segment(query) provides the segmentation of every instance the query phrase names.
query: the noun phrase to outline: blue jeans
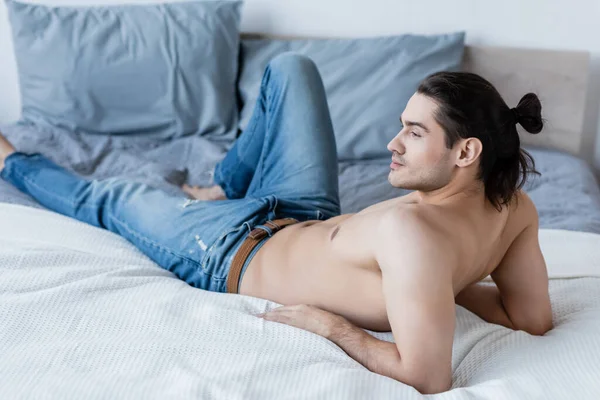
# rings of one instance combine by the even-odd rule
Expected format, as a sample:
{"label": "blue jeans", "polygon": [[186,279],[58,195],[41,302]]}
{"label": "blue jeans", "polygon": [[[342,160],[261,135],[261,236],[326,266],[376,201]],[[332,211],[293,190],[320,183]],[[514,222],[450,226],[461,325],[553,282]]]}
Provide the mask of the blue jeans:
{"label": "blue jeans", "polygon": [[264,223],[268,220],[290,217],[300,220],[324,220],[340,214],[338,187],[338,166],[335,140],[323,83],[315,65],[309,58],[292,53],[285,53],[274,58],[265,69],[258,98],[251,121],[224,158],[214,169],[214,182],[222,187],[228,199],[213,201],[190,200],[184,195],[174,196],[151,186],[117,177],[99,180],[86,180],[57,165],[40,153],[28,154],[16,152],[8,156],[0,176],[49,209],[95,226],[107,229],[124,237],[160,266],[196,288],[226,293],[226,280],[233,257],[248,233],[256,227],[266,230],[268,234],[255,249],[254,254],[271,236],[272,232]]}

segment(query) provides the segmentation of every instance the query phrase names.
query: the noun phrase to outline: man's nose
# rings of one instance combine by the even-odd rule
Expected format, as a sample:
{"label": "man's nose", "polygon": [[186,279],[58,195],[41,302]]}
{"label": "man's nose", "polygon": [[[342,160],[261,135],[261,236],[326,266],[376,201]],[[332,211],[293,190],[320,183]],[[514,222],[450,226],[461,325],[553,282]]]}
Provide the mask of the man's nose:
{"label": "man's nose", "polygon": [[387,148],[390,152],[394,152],[394,151],[399,153],[402,154],[404,153],[404,147],[400,139],[400,134],[398,134],[388,143]]}

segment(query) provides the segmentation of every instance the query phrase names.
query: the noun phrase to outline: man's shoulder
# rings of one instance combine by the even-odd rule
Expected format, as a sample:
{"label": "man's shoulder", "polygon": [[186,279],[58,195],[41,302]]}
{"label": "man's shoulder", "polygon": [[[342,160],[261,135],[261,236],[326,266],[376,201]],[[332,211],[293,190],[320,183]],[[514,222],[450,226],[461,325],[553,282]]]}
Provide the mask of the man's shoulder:
{"label": "man's shoulder", "polygon": [[511,203],[512,207],[519,209],[520,208],[535,208],[533,201],[527,193],[521,189],[519,189],[519,190],[515,192],[513,199]]}
{"label": "man's shoulder", "polygon": [[445,236],[445,225],[440,222],[440,210],[433,206],[413,204],[402,204],[401,206],[391,208],[382,215],[380,226],[381,230],[388,234],[398,234],[405,235],[410,233],[412,236],[419,237],[425,236],[434,241],[438,236],[441,238]]}
{"label": "man's shoulder", "polygon": [[423,209],[422,207],[412,204],[404,204],[401,206],[391,208],[381,215],[380,226],[382,231],[389,235],[401,234],[403,235],[410,231],[414,231],[417,230],[417,233],[431,229],[431,219]]}
{"label": "man's shoulder", "polygon": [[516,221],[521,228],[521,231],[530,226],[535,226],[537,230],[538,220],[538,211],[533,201],[525,191],[518,190],[509,206],[511,218]]}
{"label": "man's shoulder", "polygon": [[[379,233],[376,243],[376,250],[379,254],[386,253],[394,253],[398,259],[419,258],[425,255],[444,254],[446,258],[451,258],[451,244],[444,232],[439,229],[431,215],[419,207],[410,206],[396,208],[388,211],[382,216]],[[407,263],[401,263],[405,269]]]}
{"label": "man's shoulder", "polygon": [[[513,199],[510,205],[510,218],[505,229],[505,235],[507,242],[504,253],[501,261],[492,272],[494,272],[502,265],[505,260],[509,263],[514,263],[513,259],[515,250],[521,252],[528,248],[534,248],[539,247],[538,240],[539,219],[536,207],[531,198],[524,192],[520,190]],[[528,268],[522,267],[522,271]]]}

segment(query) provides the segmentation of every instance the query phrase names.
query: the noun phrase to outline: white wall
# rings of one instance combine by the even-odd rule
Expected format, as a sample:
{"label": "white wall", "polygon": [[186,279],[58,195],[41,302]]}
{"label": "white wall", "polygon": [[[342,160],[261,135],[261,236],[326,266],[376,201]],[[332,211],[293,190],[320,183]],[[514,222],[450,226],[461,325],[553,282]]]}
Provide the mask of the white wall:
{"label": "white wall", "polygon": [[[468,0],[290,0],[246,0],[243,13],[242,30],[246,32],[262,32],[308,36],[339,37],[353,37],[383,35],[411,32],[416,33],[437,33],[449,31],[466,30],[468,44],[590,51],[592,55],[590,83],[585,116],[584,129],[588,138],[586,159],[592,163],[600,177],[600,0],[512,0],[494,1]],[[5,6],[3,0],[0,4],[0,92],[0,122],[6,122],[18,118],[19,108],[17,97],[16,68],[13,57],[4,57],[13,50],[9,40]],[[84,0],[53,0],[52,4],[90,3]],[[121,0],[99,0],[94,3],[115,3]]]}

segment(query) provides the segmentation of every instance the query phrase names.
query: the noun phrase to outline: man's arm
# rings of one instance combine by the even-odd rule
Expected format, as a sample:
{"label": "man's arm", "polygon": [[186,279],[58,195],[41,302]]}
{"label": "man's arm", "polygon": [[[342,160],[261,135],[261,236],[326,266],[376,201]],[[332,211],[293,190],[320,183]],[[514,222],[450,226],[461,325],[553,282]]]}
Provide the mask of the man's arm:
{"label": "man's arm", "polygon": [[521,217],[530,221],[526,228],[519,234],[511,245],[498,267],[490,274],[497,286],[491,286],[476,284],[466,287],[456,298],[456,303],[470,310],[488,322],[499,324],[517,330],[522,330],[534,335],[542,335],[552,328],[552,313],[548,287],[548,276],[545,262],[539,244],[538,236],[539,226],[537,210],[530,199],[525,194],[519,202]]}
{"label": "man's arm", "polygon": [[361,328],[353,324],[344,317],[311,305],[299,304],[298,305],[282,306],[265,313],[256,315],[270,321],[282,323],[312,332],[328,339],[335,343],[351,357],[371,371],[394,379],[398,378],[398,366],[400,362],[400,357],[396,345],[390,342],[379,340],[367,333]]}
{"label": "man's arm", "polygon": [[451,367],[453,338],[455,325],[455,308],[452,275],[453,266],[457,260],[445,237],[414,210],[395,210],[383,220],[380,228],[384,238],[375,244],[375,254],[382,272],[382,285],[388,317],[396,345],[399,360],[394,369],[394,377],[398,380],[413,386],[422,393],[436,393],[451,389],[452,373]]}
{"label": "man's arm", "polygon": [[348,355],[371,371],[375,373],[399,380],[398,377],[398,368],[400,364],[401,358],[395,343],[379,340],[353,324],[344,318],[343,320],[331,325],[329,332],[325,337],[333,342],[345,351]]}
{"label": "man's arm", "polygon": [[514,330],[515,328],[504,307],[498,288],[494,285],[487,285],[476,283],[466,287],[456,296],[455,300],[456,304],[461,306],[474,313],[487,322],[501,325]]}

